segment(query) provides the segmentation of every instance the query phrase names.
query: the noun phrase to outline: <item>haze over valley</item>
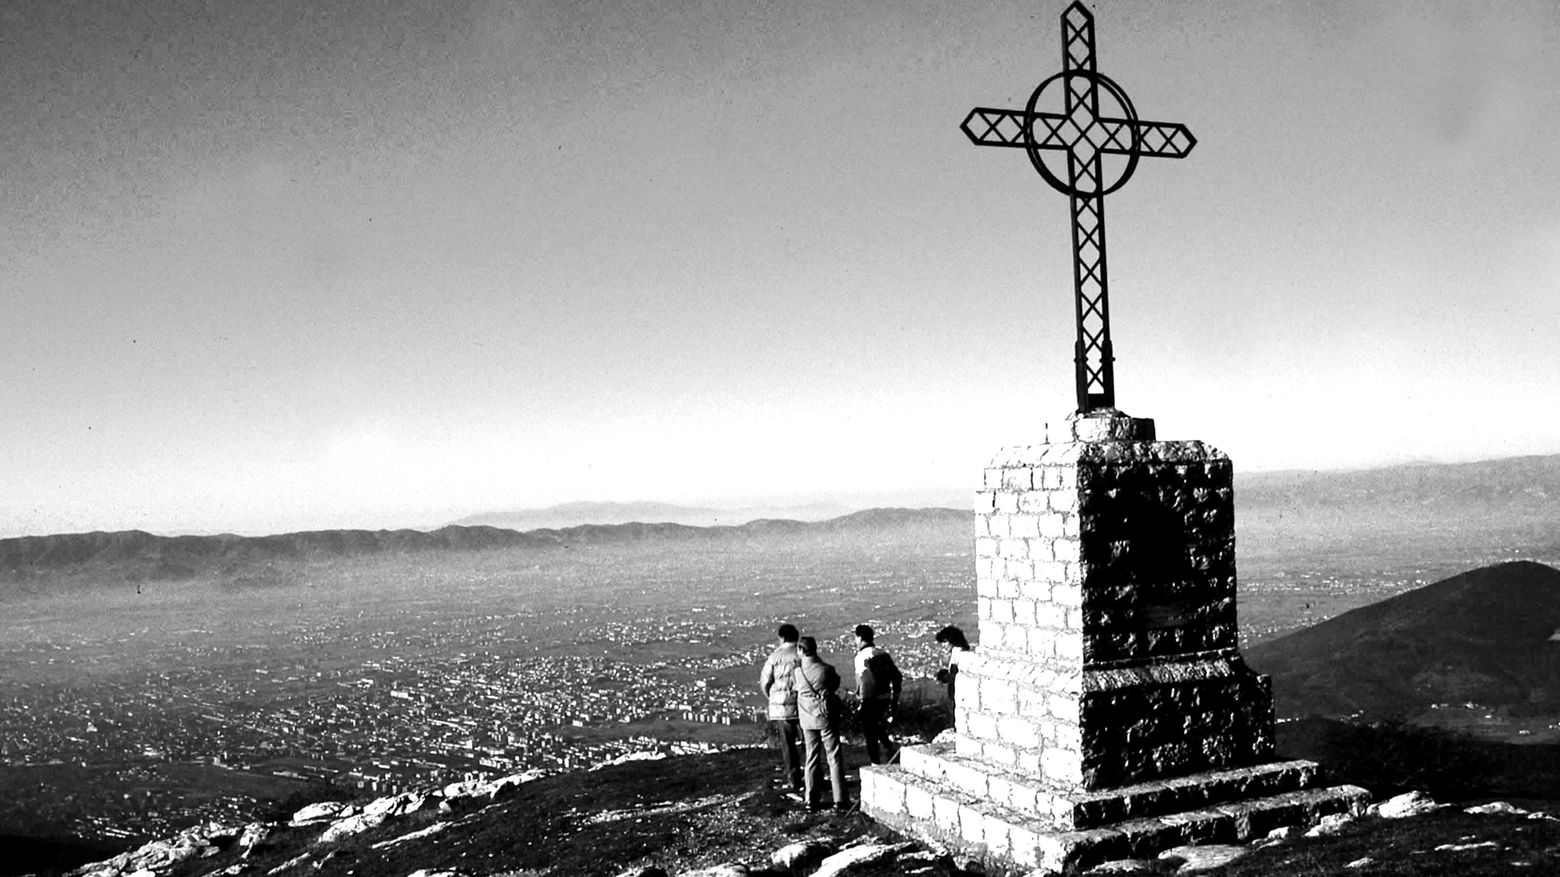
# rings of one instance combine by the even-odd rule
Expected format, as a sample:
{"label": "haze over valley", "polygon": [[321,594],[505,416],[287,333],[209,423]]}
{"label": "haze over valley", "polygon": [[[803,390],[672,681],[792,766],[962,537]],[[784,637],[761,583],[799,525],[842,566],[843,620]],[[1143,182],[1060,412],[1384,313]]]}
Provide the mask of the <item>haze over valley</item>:
{"label": "haze over valley", "polygon": [[[827,657],[849,675],[849,626],[865,620],[928,697],[940,690],[926,679],[941,663],[932,633],[948,622],[975,631],[971,514],[965,509],[869,509],[813,523],[768,519],[709,528],[667,523],[590,524],[522,532],[479,524],[430,531],[323,531],[259,538],[83,533],[0,541],[0,834],[64,834],[111,839],[155,835],[199,819],[254,817],[291,795],[320,795],[328,788],[381,792],[487,774],[574,769],[639,752],[667,752],[752,743],[761,737],[754,677],[780,620],[818,636]],[[1340,715],[1380,708],[1522,742],[1560,741],[1553,709],[1555,663],[1533,663],[1560,643],[1481,641],[1483,667],[1519,655],[1531,665],[1481,701],[1477,674],[1421,666],[1414,686],[1350,675],[1337,640],[1309,649],[1289,634],[1397,597],[1473,569],[1514,560],[1531,585],[1521,610],[1555,629],[1552,567],[1560,565],[1560,456],[1346,473],[1271,473],[1239,476],[1236,492],[1242,635],[1259,670],[1275,673],[1281,717],[1298,689],[1288,667],[1326,668],[1349,701],[1320,707]],[[1390,644],[1402,618],[1390,612],[1349,637]],[[1419,635],[1439,618],[1418,603]],[[1455,664],[1456,636],[1436,646]],[[1456,690],[1458,715],[1442,708]]]}

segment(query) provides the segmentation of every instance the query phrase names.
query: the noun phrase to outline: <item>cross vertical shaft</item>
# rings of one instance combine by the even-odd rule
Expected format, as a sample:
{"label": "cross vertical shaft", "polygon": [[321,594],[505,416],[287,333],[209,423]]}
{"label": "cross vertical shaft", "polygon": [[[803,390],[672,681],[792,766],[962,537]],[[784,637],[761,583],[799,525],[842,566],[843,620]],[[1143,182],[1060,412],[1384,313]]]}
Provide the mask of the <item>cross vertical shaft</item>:
{"label": "cross vertical shaft", "polygon": [[[1076,324],[1075,375],[1078,410],[1082,413],[1114,407],[1113,356],[1109,330],[1108,287],[1106,261],[1102,155],[1086,135],[1068,153],[1068,177],[1072,226]],[[1092,15],[1082,5],[1074,3],[1062,17],[1064,73],[1078,71],[1089,75],[1066,77],[1064,115],[1082,131],[1089,131],[1100,116]]]}

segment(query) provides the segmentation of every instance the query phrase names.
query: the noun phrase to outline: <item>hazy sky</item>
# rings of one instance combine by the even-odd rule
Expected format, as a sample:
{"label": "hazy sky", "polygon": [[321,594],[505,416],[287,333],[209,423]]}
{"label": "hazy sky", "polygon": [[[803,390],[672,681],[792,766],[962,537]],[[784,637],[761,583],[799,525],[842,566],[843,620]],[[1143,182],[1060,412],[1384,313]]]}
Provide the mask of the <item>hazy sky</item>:
{"label": "hazy sky", "polygon": [[[761,496],[973,485],[997,447],[1031,442],[1074,407],[1067,200],[1047,188],[1019,151],[974,148],[957,127],[973,105],[1018,107],[1060,65],[1059,2],[556,2],[253,0],[0,3],[0,536],[98,529],[277,531],[332,526],[431,526],[472,511],[590,500],[728,501]],[[1187,123],[1200,142],[1186,160],[1149,159],[1107,205],[1118,405],[1157,421],[1161,438],[1202,438],[1249,470],[1486,458],[1560,450],[1560,3],[1095,2],[1100,70],[1124,86],[1144,118]]]}

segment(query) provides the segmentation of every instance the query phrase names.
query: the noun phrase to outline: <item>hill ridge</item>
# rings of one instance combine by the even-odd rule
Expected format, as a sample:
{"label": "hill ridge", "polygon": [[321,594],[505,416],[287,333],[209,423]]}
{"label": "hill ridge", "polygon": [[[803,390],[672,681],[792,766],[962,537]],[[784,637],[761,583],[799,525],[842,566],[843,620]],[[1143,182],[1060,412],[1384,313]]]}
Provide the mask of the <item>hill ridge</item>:
{"label": "hill ridge", "polygon": [[1503,706],[1521,713],[1560,713],[1560,643],[1552,639],[1560,621],[1560,570],[1533,561],[1517,560],[1471,570],[1351,611],[1310,627],[1245,649],[1245,660],[1256,669],[1272,676],[1280,716],[1417,713],[1439,703],[1475,702],[1487,706]]}
{"label": "hill ridge", "polygon": [[595,543],[641,541],[654,538],[689,540],[755,537],[777,532],[827,535],[892,527],[935,526],[966,517],[968,512],[942,508],[917,509],[870,509],[815,523],[782,519],[760,519],[737,525],[698,526],[667,522],[633,522],[617,524],[583,524],[561,529],[541,528],[523,532],[486,525],[448,525],[432,530],[399,529],[389,530],[332,529],[257,536],[227,534],[160,536],[140,530],[106,531],[0,538],[0,574],[51,570],[93,563],[158,563],[174,573],[178,565],[201,562],[296,558],[314,555],[339,555],[440,550],[476,550],[517,547],[543,548]]}

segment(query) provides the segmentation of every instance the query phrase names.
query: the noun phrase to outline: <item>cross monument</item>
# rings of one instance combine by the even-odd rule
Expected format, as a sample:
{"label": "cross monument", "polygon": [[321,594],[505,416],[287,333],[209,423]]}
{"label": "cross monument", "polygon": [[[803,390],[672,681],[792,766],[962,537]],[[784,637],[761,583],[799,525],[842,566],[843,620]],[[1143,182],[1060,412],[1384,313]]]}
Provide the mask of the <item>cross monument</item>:
{"label": "cross monument", "polygon": [[[1185,158],[1196,144],[1195,138],[1183,124],[1140,121],[1131,100],[1117,83],[1097,71],[1093,16],[1080,2],[1074,2],[1061,18],[1063,70],[1037,85],[1023,111],[977,107],[963,121],[961,128],[975,145],[1025,149],[1034,168],[1051,187],[1069,197],[1072,228],[1076,324],[1075,369],[1078,410],[1081,414],[1114,407],[1113,354],[1110,340],[1104,206],[1105,196],[1121,188],[1134,173],[1141,157]],[[1043,94],[1055,83],[1060,83],[1064,101],[1061,114],[1037,111]],[[1113,181],[1106,182],[1105,155],[1125,156],[1125,165]],[[1045,163],[1044,152],[1064,152],[1066,164],[1065,180]],[[1109,94],[1125,117],[1102,116],[1100,107],[1101,90]]]}
{"label": "cross monument", "polygon": [[[1110,859],[1143,858],[1185,843],[1245,841],[1278,827],[1313,822],[1328,814],[1361,810],[1369,794],[1355,786],[1326,786],[1316,763],[1276,757],[1271,679],[1246,666],[1239,651],[1232,462],[1203,441],[1157,441],[1153,419],[1128,416],[1115,408],[1105,269],[1104,198],[1127,182],[1141,157],[1185,157],[1196,141],[1181,124],[1141,121],[1122,87],[1096,70],[1093,17],[1079,2],[1062,14],[1064,70],[1038,85],[1023,110],[976,108],[963,122],[964,133],[978,145],[1024,148],[1040,176],[1071,199],[1077,322],[1076,373],[1078,409],[1033,444],[1001,448],[987,466],[974,497],[977,647],[960,658],[954,693],[955,727],[928,744],[902,748],[898,764],[862,767],[862,810],[887,826],[980,856],[1055,872],[1076,871]],[[1040,111],[1042,95],[1055,82],[1064,87],[1061,113]],[[1064,175],[1045,164],[1046,155],[1065,155]],[[1118,105],[1119,115],[1101,110],[1102,94]]]}

